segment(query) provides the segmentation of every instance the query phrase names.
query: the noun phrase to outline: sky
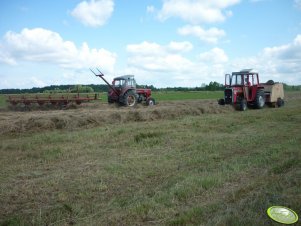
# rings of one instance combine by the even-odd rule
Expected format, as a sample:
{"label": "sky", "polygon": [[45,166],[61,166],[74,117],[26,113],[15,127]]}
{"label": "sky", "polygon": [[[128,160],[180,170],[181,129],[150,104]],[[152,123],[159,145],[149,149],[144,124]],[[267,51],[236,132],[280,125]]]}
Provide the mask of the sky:
{"label": "sky", "polygon": [[90,72],[89,68],[99,68],[110,82],[115,77],[127,74],[134,74],[138,84],[151,85],[158,87],[198,87],[213,81],[224,83],[224,74],[243,69],[253,69],[260,73],[260,83],[271,79],[291,85],[301,85],[301,0],[134,0],[55,0],[51,1],[31,0],[2,0],[0,4],[0,89],[42,87],[50,85],[75,84],[104,84],[104,82]]}

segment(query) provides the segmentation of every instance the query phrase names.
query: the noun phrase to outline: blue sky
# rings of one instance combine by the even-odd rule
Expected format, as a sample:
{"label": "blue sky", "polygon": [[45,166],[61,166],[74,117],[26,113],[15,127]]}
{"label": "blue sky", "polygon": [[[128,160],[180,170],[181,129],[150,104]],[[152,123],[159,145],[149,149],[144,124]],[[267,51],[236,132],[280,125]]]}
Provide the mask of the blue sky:
{"label": "blue sky", "polygon": [[301,84],[301,0],[143,0],[57,0],[51,1],[29,0],[15,0],[13,1],[1,1],[0,6],[0,89],[9,88],[27,88],[58,84],[98,84],[103,82],[91,74],[89,68],[99,67],[108,79],[125,74],[134,74],[139,84],[151,84],[158,87],[177,86],[196,87],[214,80],[223,84],[224,74],[246,68],[252,68],[260,73],[262,83],[270,79],[289,84]]}

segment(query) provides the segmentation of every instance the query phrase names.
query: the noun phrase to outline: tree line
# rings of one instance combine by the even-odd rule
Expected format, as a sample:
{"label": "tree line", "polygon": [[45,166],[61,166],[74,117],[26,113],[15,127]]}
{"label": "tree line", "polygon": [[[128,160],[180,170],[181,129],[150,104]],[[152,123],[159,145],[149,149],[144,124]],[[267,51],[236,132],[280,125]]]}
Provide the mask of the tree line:
{"label": "tree line", "polygon": [[[103,92],[107,92],[108,90],[108,86],[104,84],[100,84],[96,85],[95,84],[92,84],[88,85],[54,85],[42,87],[34,87],[30,89],[2,89],[0,90],[0,94],[23,94],[28,93],[26,94],[39,93],[64,93],[68,92],[75,93],[84,93]],[[212,91],[223,90],[223,85],[216,82],[211,82],[207,85],[204,85],[204,84],[200,87],[189,88],[187,87],[173,87],[161,88],[157,88],[152,85],[137,85],[137,88],[146,88],[151,89],[154,91],[203,91],[201,90],[208,91]]]}
{"label": "tree line", "polygon": [[101,92],[105,92],[109,91],[107,85],[96,85],[93,84],[89,85],[54,85],[42,87],[34,87],[30,89],[2,89],[0,90],[0,94],[24,94],[43,93],[64,93],[68,92],[73,93],[86,93]]}
{"label": "tree line", "polygon": [[[108,86],[104,84],[100,84],[96,85],[91,83],[90,85],[54,85],[42,87],[34,87],[30,89],[1,89],[0,94],[21,94],[44,93],[64,93],[68,92],[73,93],[83,93],[104,92],[108,92]],[[220,91],[224,90],[224,85],[214,81],[207,84],[203,84],[199,87],[177,87],[157,88],[152,85],[137,85],[137,88],[148,88],[154,91]],[[287,91],[301,91],[301,85],[290,85],[284,84],[284,89]]]}

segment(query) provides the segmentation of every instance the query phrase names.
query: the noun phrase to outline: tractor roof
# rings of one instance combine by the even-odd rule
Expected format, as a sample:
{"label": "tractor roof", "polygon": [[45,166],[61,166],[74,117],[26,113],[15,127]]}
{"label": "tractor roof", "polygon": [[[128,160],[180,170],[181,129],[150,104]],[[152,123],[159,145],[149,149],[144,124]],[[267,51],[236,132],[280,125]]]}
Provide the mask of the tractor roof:
{"label": "tractor roof", "polygon": [[123,75],[125,76],[120,76],[113,79],[115,80],[126,80],[134,78],[134,75]]}
{"label": "tractor roof", "polygon": [[232,72],[232,74],[259,74],[252,69],[242,69],[241,71],[237,72]]}
{"label": "tractor roof", "polygon": [[252,72],[253,69],[243,69],[239,72],[243,72],[248,73]]}

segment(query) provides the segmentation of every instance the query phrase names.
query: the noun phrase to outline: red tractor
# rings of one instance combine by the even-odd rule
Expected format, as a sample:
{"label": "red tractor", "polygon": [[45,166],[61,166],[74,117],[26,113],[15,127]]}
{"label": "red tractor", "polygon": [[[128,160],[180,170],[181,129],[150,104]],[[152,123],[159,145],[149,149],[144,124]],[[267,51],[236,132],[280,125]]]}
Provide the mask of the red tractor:
{"label": "red tractor", "polygon": [[138,103],[145,101],[146,105],[150,106],[155,105],[155,99],[151,97],[151,89],[140,89],[136,88],[136,82],[133,75],[127,75],[114,78],[112,84],[109,84],[107,80],[105,78],[104,80],[104,75],[101,71],[97,69],[100,74],[96,74],[93,70],[90,69],[95,75],[99,77],[109,86],[108,95],[108,102],[109,104],[113,103],[117,103],[121,105],[132,107],[136,105]]}
{"label": "red tractor", "polygon": [[235,108],[242,111],[246,110],[248,106],[252,106],[259,109],[263,108],[266,102],[271,105],[274,104],[279,107],[283,105],[284,103],[283,99],[284,95],[283,90],[283,85],[278,83],[276,84],[272,81],[270,81],[274,84],[259,84],[259,77],[258,73],[252,71],[252,69],[246,69],[238,72],[233,72],[232,75],[228,74],[225,75],[225,82],[224,99],[221,99],[217,102],[222,105],[228,104],[232,104]]}

